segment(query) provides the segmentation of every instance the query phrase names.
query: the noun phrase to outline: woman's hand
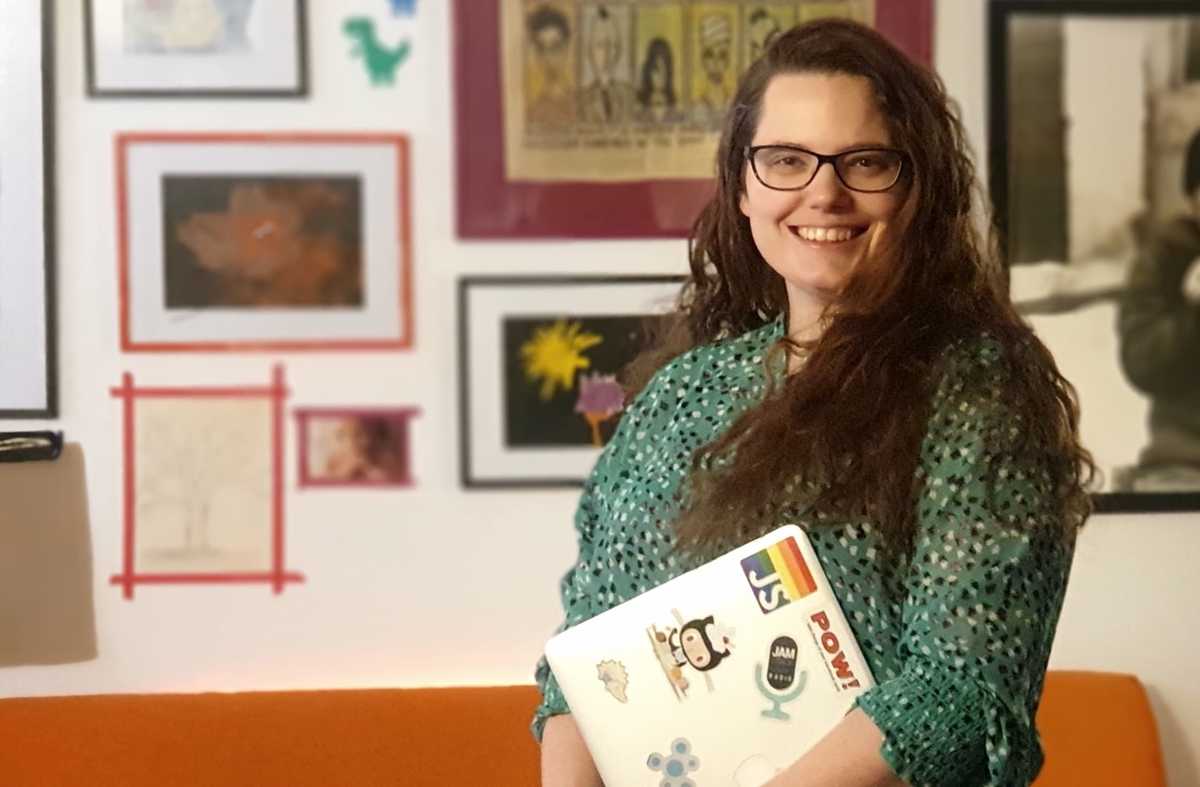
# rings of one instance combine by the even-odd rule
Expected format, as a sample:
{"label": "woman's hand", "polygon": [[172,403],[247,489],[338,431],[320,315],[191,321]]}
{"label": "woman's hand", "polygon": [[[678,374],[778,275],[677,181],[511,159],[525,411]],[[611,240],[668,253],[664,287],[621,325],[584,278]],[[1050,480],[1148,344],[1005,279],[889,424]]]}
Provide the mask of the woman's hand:
{"label": "woman's hand", "polygon": [[541,763],[541,782],[544,787],[603,787],[603,783],[575,722],[571,714],[551,716],[547,721],[543,733]]}

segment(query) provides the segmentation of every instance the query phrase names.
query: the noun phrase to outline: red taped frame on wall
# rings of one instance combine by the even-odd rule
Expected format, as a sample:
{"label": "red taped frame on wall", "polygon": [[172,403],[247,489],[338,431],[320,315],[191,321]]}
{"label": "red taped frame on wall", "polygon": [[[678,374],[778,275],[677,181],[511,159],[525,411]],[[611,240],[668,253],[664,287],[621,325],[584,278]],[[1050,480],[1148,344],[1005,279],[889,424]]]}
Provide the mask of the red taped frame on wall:
{"label": "red taped frame on wall", "polygon": [[303,575],[285,569],[283,470],[284,404],[288,395],[283,368],[276,366],[267,385],[236,387],[136,387],[131,373],[124,373],[122,385],[110,390],[122,406],[124,529],[122,571],[109,580],[132,600],[135,585],[164,584],[259,583],[269,585],[277,595],[287,584],[305,581]]}
{"label": "red taped frame on wall", "polygon": [[300,488],[351,487],[388,489],[408,488],[414,485],[410,445],[411,421],[421,412],[416,407],[382,408],[300,408],[295,411],[298,430],[298,484]]}

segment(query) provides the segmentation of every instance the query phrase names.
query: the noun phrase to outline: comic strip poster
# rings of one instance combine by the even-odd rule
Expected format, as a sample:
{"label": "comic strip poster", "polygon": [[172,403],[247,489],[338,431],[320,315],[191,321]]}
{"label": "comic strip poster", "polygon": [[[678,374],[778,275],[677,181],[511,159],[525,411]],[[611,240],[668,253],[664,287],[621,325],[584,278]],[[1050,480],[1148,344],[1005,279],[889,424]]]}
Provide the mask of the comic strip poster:
{"label": "comic strip poster", "polygon": [[597,181],[610,182],[711,177],[721,121],[732,98],[739,75],[763,53],[774,37],[795,24],[833,15],[874,24],[876,0],[610,0],[502,0],[501,36],[506,177],[513,181]]}

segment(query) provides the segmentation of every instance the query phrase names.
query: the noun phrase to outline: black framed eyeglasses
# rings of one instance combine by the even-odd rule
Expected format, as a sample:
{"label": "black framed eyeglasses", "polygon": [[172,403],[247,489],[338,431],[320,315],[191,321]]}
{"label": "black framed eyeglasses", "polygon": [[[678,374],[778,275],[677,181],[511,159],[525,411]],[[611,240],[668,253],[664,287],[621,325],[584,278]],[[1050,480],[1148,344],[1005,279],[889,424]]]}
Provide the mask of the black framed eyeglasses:
{"label": "black framed eyeglasses", "polygon": [[820,154],[794,145],[759,145],[745,147],[745,155],[756,177],[762,185],[773,190],[790,191],[803,189],[811,183],[822,165],[828,163],[832,165],[839,180],[850,190],[868,193],[884,192],[890,189],[900,180],[907,157],[903,151],[890,148],[860,148],[833,155]]}

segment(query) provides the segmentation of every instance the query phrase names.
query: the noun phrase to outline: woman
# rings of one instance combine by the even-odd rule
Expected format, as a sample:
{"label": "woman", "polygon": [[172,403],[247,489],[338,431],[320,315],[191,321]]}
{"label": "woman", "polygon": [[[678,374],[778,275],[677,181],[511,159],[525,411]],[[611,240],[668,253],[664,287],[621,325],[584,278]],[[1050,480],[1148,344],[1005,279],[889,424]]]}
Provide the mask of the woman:
{"label": "woman", "polygon": [[669,43],[661,37],[656,37],[649,42],[644,62],[642,66],[639,85],[635,97],[637,104],[639,117],[646,121],[656,123],[668,122],[675,114],[677,102],[674,87],[674,77],[673,54]]}
{"label": "woman", "polygon": [[[805,526],[877,682],[824,739],[770,785],[1028,784],[1043,762],[1033,722],[1077,532],[1087,514],[1091,459],[1079,445],[1073,390],[1007,300],[1001,269],[981,246],[971,215],[973,171],[961,129],[940,83],[874,32],[853,22],[824,20],[782,34],[742,79],[718,146],[718,192],[694,225],[690,279],[681,298],[679,323],[643,368],[659,367],[632,403],[586,484],[577,513],[580,558],[561,583],[569,627],[782,523]],[[542,737],[544,785],[600,783],[554,680],[543,662],[537,674],[545,698],[533,725]]]}

